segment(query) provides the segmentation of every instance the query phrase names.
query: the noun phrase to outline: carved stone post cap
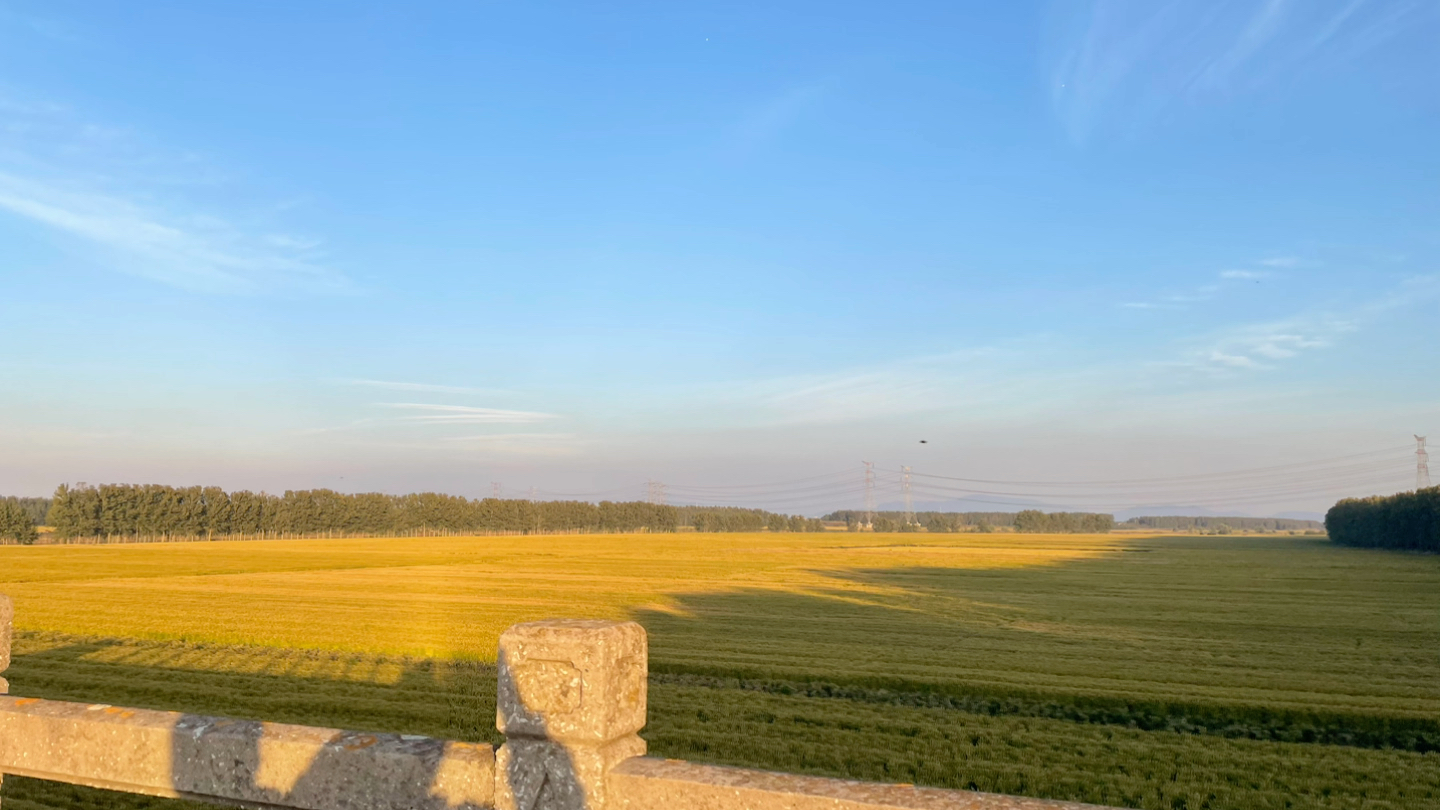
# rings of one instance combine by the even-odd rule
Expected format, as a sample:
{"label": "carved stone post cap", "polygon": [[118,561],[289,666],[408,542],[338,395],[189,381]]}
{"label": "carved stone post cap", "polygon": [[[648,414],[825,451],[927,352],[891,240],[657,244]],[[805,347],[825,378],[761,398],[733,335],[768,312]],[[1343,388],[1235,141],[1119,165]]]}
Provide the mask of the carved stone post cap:
{"label": "carved stone post cap", "polygon": [[497,728],[509,737],[551,740],[596,745],[638,732],[645,725],[647,693],[647,642],[645,630],[638,623],[595,620],[549,620],[516,625],[503,632],[499,642],[499,675],[497,707]]}

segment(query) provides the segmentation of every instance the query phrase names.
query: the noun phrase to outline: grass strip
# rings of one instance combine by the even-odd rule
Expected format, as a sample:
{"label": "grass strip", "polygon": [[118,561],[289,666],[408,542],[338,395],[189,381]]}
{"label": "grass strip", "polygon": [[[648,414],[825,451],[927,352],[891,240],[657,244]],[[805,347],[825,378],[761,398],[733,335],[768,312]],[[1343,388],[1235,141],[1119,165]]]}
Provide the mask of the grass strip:
{"label": "grass strip", "polygon": [[[1440,754],[1246,739],[989,713],[682,683],[663,675],[652,681],[650,722],[644,734],[654,755],[783,771],[1084,801],[1141,810],[1307,810],[1393,810],[1440,807]],[[365,654],[64,637],[57,634],[20,634],[10,675],[14,693],[288,722],[494,741],[494,667],[483,663],[390,658]],[[168,802],[12,778],[4,786],[5,810],[174,809]]]}
{"label": "grass strip", "polygon": [[651,670],[651,682],[721,690],[733,689],[779,695],[838,700],[881,705],[941,709],[991,716],[1031,717],[1197,735],[1411,751],[1421,753],[1440,751],[1440,720],[1370,714],[1279,709],[1257,706],[1131,699],[1122,696],[1051,693],[967,685],[963,683],[928,684],[899,680],[872,680],[868,683],[839,683],[823,680],[795,680],[695,672],[693,668],[667,667],[662,671]]}

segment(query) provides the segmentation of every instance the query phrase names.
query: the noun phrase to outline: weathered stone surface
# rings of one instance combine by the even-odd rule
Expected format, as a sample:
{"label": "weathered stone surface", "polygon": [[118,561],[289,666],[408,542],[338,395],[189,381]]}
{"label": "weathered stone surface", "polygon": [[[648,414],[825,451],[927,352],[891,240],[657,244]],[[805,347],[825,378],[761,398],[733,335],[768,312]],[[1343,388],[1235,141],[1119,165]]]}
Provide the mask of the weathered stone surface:
{"label": "weathered stone surface", "polygon": [[260,804],[316,810],[347,808],[402,810],[460,808],[475,810],[494,807],[494,756],[491,746],[449,742],[419,736],[365,733],[13,697],[0,697],[0,771],[52,780],[164,796],[177,796],[245,805]]}
{"label": "weathered stone surface", "polygon": [[616,764],[645,753],[645,742],[635,734],[646,723],[647,649],[645,630],[633,622],[558,620],[515,625],[500,638],[497,708],[497,726],[508,738],[497,755],[496,805],[505,810],[603,810],[614,806],[606,776]]}
{"label": "weathered stone surface", "polygon": [[647,646],[644,628],[633,622],[577,620],[554,620],[515,625],[500,636],[497,726],[508,738],[521,737],[593,744],[605,743],[639,731],[645,725],[647,692]]}
{"label": "weathered stone surface", "polygon": [[1101,810],[1092,805],[963,791],[935,789],[800,776],[648,758],[632,758],[616,766],[608,775],[617,810],[832,810]]}
{"label": "weathered stone surface", "polygon": [[496,753],[496,806],[501,810],[597,810],[615,806],[606,777],[609,771],[621,762],[645,754],[645,742],[635,735],[628,735],[603,746],[567,745],[559,742],[521,738],[509,739]]}

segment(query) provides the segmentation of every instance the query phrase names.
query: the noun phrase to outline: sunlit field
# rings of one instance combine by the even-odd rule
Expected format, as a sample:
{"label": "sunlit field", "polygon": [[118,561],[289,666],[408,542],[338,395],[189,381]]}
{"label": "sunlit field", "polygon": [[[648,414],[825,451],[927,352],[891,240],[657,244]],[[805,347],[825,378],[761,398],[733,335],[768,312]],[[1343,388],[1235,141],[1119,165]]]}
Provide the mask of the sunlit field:
{"label": "sunlit field", "polygon": [[1103,556],[1124,542],[1107,536],[977,536],[958,541],[950,534],[935,540],[922,535],[756,534],[644,534],[328,540],[0,548],[0,583],[16,602],[18,627],[74,633],[470,658],[493,660],[498,635],[511,623],[557,616],[637,618],[651,612],[684,616],[691,596],[770,593],[809,597],[822,606],[903,596],[904,588],[855,578],[854,572],[923,569],[981,570],[1053,564]]}
{"label": "sunlit field", "polygon": [[[659,755],[774,769],[1007,792],[1143,808],[1440,807],[1440,558],[1342,549],[1316,538],[1102,535],[755,534],[598,535],[283,541],[110,546],[0,547],[0,590],[16,599],[16,639],[12,693],[474,739],[493,739],[494,643],[509,623],[556,616],[634,618],[648,627],[652,650],[651,748]],[[5,807],[93,805],[103,794],[7,780]]]}

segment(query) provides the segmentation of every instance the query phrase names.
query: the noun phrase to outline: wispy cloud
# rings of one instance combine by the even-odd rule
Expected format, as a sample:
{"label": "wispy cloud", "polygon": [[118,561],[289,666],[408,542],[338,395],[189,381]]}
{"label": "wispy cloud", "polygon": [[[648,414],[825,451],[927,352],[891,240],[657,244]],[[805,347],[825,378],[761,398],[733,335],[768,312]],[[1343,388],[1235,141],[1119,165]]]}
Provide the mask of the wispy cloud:
{"label": "wispy cloud", "polygon": [[558,418],[556,414],[455,405],[414,403],[382,403],[379,407],[420,412],[415,414],[391,417],[389,421],[439,424],[518,424],[540,422]]}
{"label": "wispy cloud", "polygon": [[1229,368],[1256,368],[1260,365],[1251,358],[1244,355],[1228,354],[1219,350],[1211,350],[1206,358],[1209,362],[1218,366]]}
{"label": "wispy cloud", "polygon": [[348,287],[344,277],[314,260],[314,249],[286,248],[256,240],[230,224],[214,218],[176,218],[125,199],[91,191],[74,190],[0,173],[0,209],[71,235],[107,252],[118,269],[179,287],[203,292],[250,293],[277,287],[293,286],[338,291]]}
{"label": "wispy cloud", "polygon": [[570,433],[492,433],[486,434],[447,437],[440,441],[450,448],[465,451],[477,451],[487,456],[570,456],[582,451],[585,447],[594,443]]}
{"label": "wispy cloud", "polygon": [[188,290],[216,293],[253,293],[285,288],[332,292],[350,289],[345,277],[327,264],[320,239],[285,233],[272,223],[258,224],[253,214],[228,215],[196,200],[220,190],[232,198],[238,190],[204,161],[190,155],[147,146],[125,129],[91,123],[62,105],[0,96],[0,211],[67,236],[71,245],[84,250],[97,264]]}
{"label": "wispy cloud", "polygon": [[1152,365],[1223,375],[1237,370],[1264,371],[1278,368],[1282,363],[1312,352],[1335,346],[1349,335],[1358,332],[1402,308],[1429,305],[1440,299],[1440,276],[1417,276],[1406,280],[1383,295],[1344,309],[1296,314],[1288,318],[1266,322],[1232,326],[1192,340],[1180,359],[1156,362]]}
{"label": "wispy cloud", "polygon": [[453,426],[481,425],[531,424],[559,419],[559,414],[459,405],[420,403],[374,403],[370,407],[400,412],[379,416],[371,416],[355,419],[344,424],[298,431],[304,435],[356,432],[379,432],[428,427],[443,428]]}
{"label": "wispy cloud", "polygon": [[1175,107],[1233,95],[1285,74],[1324,64],[1340,64],[1424,23],[1435,28],[1433,9],[1412,0],[1239,0],[1225,4],[1206,0],[1147,2],[1143,0],[1078,0],[1056,3],[1052,45],[1051,94],[1055,111],[1075,139],[1082,142],[1101,130],[1131,132],[1153,123]]}
{"label": "wispy cloud", "polygon": [[1056,388],[1077,390],[1088,383],[1067,371],[1050,368],[1051,356],[1061,348],[1047,337],[1039,336],[996,347],[982,347],[926,356],[903,358],[861,367],[843,368],[826,373],[788,375],[711,384],[686,390],[672,408],[681,411],[693,410],[690,403],[701,402],[713,414],[724,414],[718,418],[749,426],[781,427],[830,425],[902,418],[929,413],[946,413],[956,418],[1019,412],[1051,401]]}
{"label": "wispy cloud", "polygon": [[1275,268],[1293,268],[1300,265],[1301,261],[1298,257],[1288,256],[1282,256],[1280,257],[1272,257],[1264,259],[1259,262],[1263,266]]}
{"label": "wispy cloud", "polygon": [[553,442],[572,441],[576,439],[576,435],[572,433],[502,433],[500,434],[488,434],[448,437],[445,441],[458,442],[491,443]]}
{"label": "wispy cloud", "polygon": [[1214,282],[1197,285],[1187,290],[1163,294],[1150,301],[1138,301],[1134,300],[1119,302],[1118,307],[1141,310],[1164,309],[1183,309],[1189,305],[1213,300],[1229,289],[1235,289],[1233,282],[1246,281],[1256,281],[1271,274],[1264,271],[1237,269],[1229,269],[1218,272],[1219,284]]}
{"label": "wispy cloud", "polygon": [[384,389],[388,390],[439,393],[472,394],[483,394],[512,393],[505,389],[446,385],[411,382],[364,379],[343,378],[332,380],[334,384]]}

